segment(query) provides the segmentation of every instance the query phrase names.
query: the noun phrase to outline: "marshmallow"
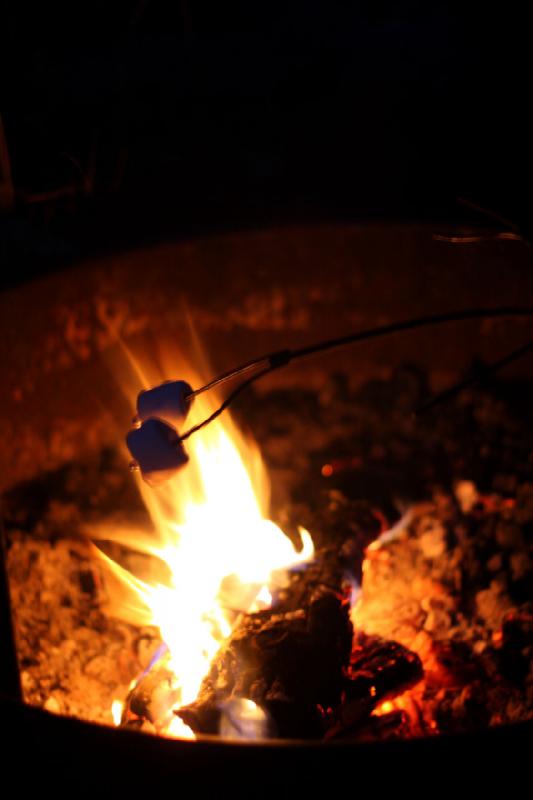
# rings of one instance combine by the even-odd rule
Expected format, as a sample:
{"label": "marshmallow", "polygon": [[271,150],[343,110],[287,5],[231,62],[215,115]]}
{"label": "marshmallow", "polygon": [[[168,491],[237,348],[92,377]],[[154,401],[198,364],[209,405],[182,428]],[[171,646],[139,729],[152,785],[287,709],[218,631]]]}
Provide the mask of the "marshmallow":
{"label": "marshmallow", "polygon": [[186,398],[193,390],[189,384],[184,381],[167,381],[151,389],[139,393],[137,400],[137,409],[138,419],[142,422],[153,417],[166,421],[177,429],[183,421],[189,411],[190,401]]}
{"label": "marshmallow", "polygon": [[153,418],[149,418],[144,421],[140,427],[132,430],[127,434],[126,442],[131,454],[136,461],[146,482],[153,486],[161,485],[171,478],[189,460],[177,433],[173,428],[161,420]]}

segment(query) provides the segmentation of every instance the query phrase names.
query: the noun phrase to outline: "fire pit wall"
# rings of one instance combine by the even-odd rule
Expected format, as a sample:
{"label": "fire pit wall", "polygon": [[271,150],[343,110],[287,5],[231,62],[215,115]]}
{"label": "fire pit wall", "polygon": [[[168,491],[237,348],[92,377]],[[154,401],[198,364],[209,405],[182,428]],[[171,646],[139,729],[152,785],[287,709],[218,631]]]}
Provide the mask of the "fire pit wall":
{"label": "fire pit wall", "polygon": [[[0,470],[6,501],[8,543],[16,549],[25,526],[60,559],[58,542],[75,519],[83,524],[83,509],[74,514],[63,493],[55,499],[57,476],[65,465],[79,462],[93,465],[70,481],[73,486],[91,483],[88,519],[115,511],[109,503],[109,487],[98,492],[98,468],[107,469],[103,455],[120,446],[132,412],[131,402],[122,395],[115,370],[123,344],[148,358],[157,358],[160,343],[173,342],[187,355],[198,337],[213,375],[257,355],[411,317],[463,308],[523,305],[533,286],[527,247],[519,242],[487,239],[471,244],[454,244],[441,235],[457,232],[438,226],[372,225],[328,225],[220,235],[107,256],[20,287],[0,297],[0,344],[3,369]],[[305,495],[283,463],[293,446],[276,427],[276,396],[298,418],[298,403],[307,405],[303,418],[318,451],[324,445],[323,426],[335,427],[335,401],[346,423],[346,401],[366,386],[377,386],[381,413],[387,417],[387,392],[403,392],[399,414],[408,415],[410,401],[423,399],[419,393],[444,387],[464,373],[475,358],[491,362],[528,340],[528,320],[505,319],[447,325],[420,333],[416,331],[318,356],[275,373],[257,388],[261,401],[242,405],[240,416],[257,437],[272,468],[274,504],[291,527],[290,488],[296,488],[296,512],[306,518]],[[335,508],[357,469],[360,496],[367,486],[373,523],[380,519],[380,497],[387,496],[387,483],[395,479],[386,468],[368,472],[341,447],[337,462],[322,464],[310,457],[300,462],[314,474],[299,476],[317,499]],[[61,680],[50,673],[40,694],[34,686],[27,640],[21,670],[25,696],[37,705],[77,716],[76,703],[61,709]],[[113,650],[125,685],[142,663],[150,633],[114,632],[118,644]],[[525,359],[511,366],[504,377],[515,386],[531,379],[531,360]],[[434,627],[449,611],[426,586],[421,588]],[[94,653],[88,671],[101,688],[111,661]],[[440,540],[434,525],[426,529],[422,556],[436,559]],[[80,568],[81,594],[92,595],[94,576]],[[311,397],[329,412],[314,425]],[[405,367],[419,388],[410,395],[409,383],[396,378]],[[371,573],[374,589],[391,578],[377,568]],[[32,486],[32,513],[20,509]],[[410,646],[413,640],[399,627],[396,640]],[[128,475],[125,470],[119,490],[128,499]],[[132,640],[139,663],[128,663]],[[53,525],[38,524],[39,508]],[[436,501],[421,489],[417,501]],[[94,687],[96,703],[110,704]],[[12,557],[14,571],[25,569]],[[106,716],[95,714],[95,721],[109,722]],[[384,634],[377,622],[371,634]],[[38,633],[30,646],[39,649]],[[398,415],[397,396],[390,400]],[[485,604],[496,602],[489,591]],[[25,583],[21,572],[12,580]],[[428,733],[422,724],[414,733]]]}

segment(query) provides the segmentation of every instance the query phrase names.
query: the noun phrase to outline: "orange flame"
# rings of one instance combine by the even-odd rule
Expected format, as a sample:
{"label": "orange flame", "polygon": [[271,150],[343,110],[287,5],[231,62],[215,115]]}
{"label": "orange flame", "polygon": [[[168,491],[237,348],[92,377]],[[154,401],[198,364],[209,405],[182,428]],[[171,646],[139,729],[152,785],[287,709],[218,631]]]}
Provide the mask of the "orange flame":
{"label": "orange flame", "polygon": [[[170,666],[180,685],[179,705],[187,704],[196,698],[201,682],[222,642],[230,635],[237,613],[270,606],[271,598],[268,588],[275,572],[312,559],[314,549],[310,534],[301,528],[302,549],[299,553],[280,528],[268,518],[269,481],[257,446],[240,433],[227,412],[193,436],[186,443],[190,462],[167,484],[157,489],[148,488],[138,476],[139,488],[154,525],[154,532],[113,529],[90,530],[91,537],[115,541],[152,556],[164,565],[165,579],[142,581],[95,548],[95,552],[106,566],[106,587],[110,603],[109,612],[136,624],[157,626],[170,652]],[[204,382],[172,352],[160,374],[144,374],[136,361],[130,360],[138,379],[127,389],[133,406],[137,392],[168,379],[184,379],[194,387]],[[215,409],[218,401],[211,391],[196,398],[186,422],[187,427],[197,424]],[[187,735],[181,726],[169,735]]]}

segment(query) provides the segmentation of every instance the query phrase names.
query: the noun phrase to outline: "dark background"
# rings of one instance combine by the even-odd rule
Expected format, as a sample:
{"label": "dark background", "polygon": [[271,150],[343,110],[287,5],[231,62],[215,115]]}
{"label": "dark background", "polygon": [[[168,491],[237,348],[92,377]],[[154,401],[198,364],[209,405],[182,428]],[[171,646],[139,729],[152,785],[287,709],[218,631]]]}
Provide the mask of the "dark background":
{"label": "dark background", "polygon": [[3,287],[88,255],[156,240],[221,229],[314,220],[383,218],[479,222],[479,216],[456,203],[460,196],[500,213],[527,232],[531,222],[530,39],[526,22],[512,4],[482,10],[440,2],[347,2],[339,0],[245,0],[208,3],[203,0],[127,0],[36,3],[18,0],[2,11],[1,71],[4,78],[0,104],[3,154],[0,238]]}

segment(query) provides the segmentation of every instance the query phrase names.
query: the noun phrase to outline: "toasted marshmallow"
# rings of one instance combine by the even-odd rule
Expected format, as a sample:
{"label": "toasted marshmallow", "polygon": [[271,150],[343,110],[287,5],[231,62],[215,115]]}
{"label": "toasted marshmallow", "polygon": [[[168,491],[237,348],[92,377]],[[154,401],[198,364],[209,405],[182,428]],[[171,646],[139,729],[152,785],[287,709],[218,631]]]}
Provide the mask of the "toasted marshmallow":
{"label": "toasted marshmallow", "polygon": [[189,460],[177,433],[172,427],[159,419],[149,418],[144,421],[140,427],[132,430],[127,434],[126,441],[128,447],[140,470],[145,481],[153,486],[158,486],[166,482],[178,472]]}
{"label": "toasted marshmallow", "polygon": [[157,418],[165,421],[177,429],[186,417],[190,407],[190,400],[186,398],[192,391],[191,386],[184,381],[167,381],[151,389],[140,392],[137,399],[137,418],[142,422],[151,418]]}

